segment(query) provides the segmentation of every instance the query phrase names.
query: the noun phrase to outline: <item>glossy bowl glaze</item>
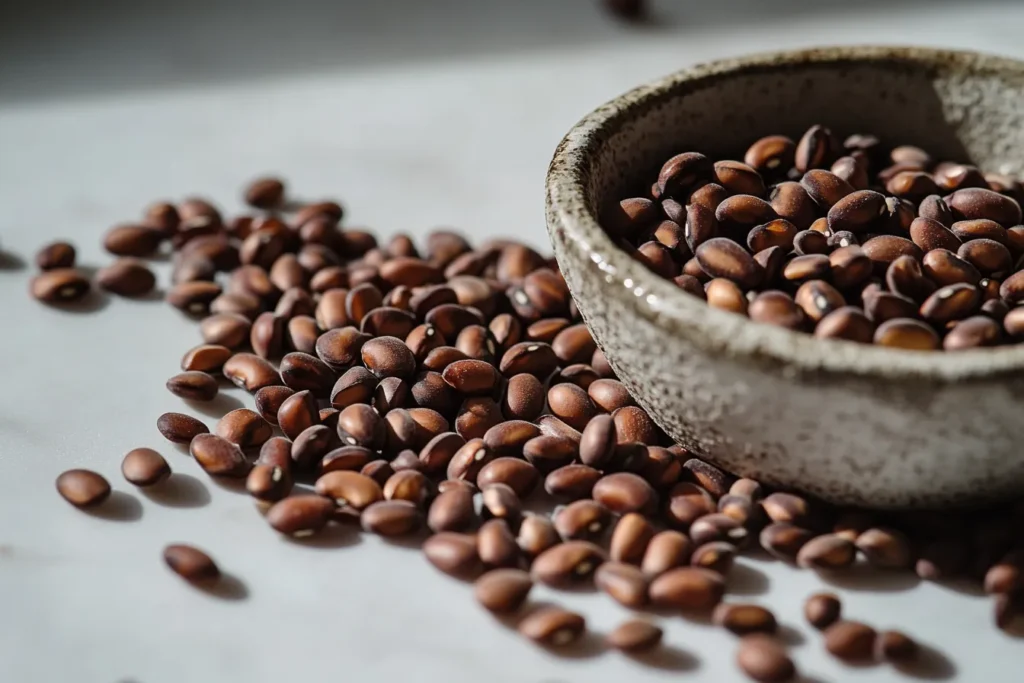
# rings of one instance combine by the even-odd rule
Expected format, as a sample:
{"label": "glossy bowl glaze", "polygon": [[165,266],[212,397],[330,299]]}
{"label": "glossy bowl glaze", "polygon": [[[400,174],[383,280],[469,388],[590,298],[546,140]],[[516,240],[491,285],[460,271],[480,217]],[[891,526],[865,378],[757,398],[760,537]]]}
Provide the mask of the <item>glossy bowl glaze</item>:
{"label": "glossy bowl glaze", "polygon": [[693,451],[735,473],[810,492],[833,502],[881,507],[933,506],[991,501],[1024,494],[1024,345],[959,352],[914,352],[819,339],[711,308],[644,268],[612,243],[596,221],[604,206],[641,191],[669,155],[695,149],[716,158],[742,158],[745,148],[762,134],[783,133],[798,138],[811,124],[822,123],[841,136],[856,132],[877,134],[885,141],[920,145],[938,157],[974,162],[987,171],[1021,174],[1024,163],[1024,62],[972,53],[893,47],[841,47],[760,55],[695,66],[631,91],[590,113],[568,133],[556,151],[547,176],[547,224],[557,259],[580,310],[619,378],[668,434]]}

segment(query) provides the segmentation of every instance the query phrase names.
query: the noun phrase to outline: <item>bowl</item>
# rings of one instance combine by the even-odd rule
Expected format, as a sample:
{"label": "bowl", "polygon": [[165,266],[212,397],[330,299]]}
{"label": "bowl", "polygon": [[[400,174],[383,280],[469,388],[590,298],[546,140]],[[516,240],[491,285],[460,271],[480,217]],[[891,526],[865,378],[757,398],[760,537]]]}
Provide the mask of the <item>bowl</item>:
{"label": "bowl", "polygon": [[716,158],[741,158],[747,146],[763,134],[784,133],[796,139],[811,125],[821,122],[838,134],[872,133],[889,142],[920,145],[941,158],[971,161],[987,171],[1020,174],[1024,165],[1024,62],[974,53],[907,47],[831,47],[756,55],[694,66],[626,93],[590,113],[567,134],[555,152],[546,180],[547,225],[557,260],[582,315],[618,377],[667,434],[694,453],[738,475],[813,494],[832,502],[880,508],[928,507],[996,501],[1024,494],[1024,345],[955,352],[918,352],[821,339],[711,308],[650,271],[617,247],[597,223],[602,208],[638,190],[638,180],[654,177],[665,158],[682,151],[698,150]]}

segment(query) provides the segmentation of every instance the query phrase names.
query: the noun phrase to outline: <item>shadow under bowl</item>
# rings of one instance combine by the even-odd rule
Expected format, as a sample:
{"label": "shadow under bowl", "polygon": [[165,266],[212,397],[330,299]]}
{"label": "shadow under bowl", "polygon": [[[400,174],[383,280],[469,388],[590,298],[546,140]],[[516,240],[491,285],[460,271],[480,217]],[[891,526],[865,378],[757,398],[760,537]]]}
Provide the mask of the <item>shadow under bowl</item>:
{"label": "shadow under bowl", "polygon": [[811,124],[822,123],[842,138],[853,133],[875,133],[887,144],[918,144],[939,158],[968,161],[987,171],[1020,174],[1024,165],[1024,62],[981,54],[906,47],[836,47],[750,56],[695,66],[634,90],[594,110],[569,132],[555,152],[546,181],[547,224],[557,260],[579,309],[618,377],[664,430],[685,447],[731,471],[775,485],[796,488],[834,502],[882,508],[984,503],[1024,493],[1024,448],[1019,447],[1024,403],[1024,346],[944,353],[915,352],[817,338],[711,308],[648,270],[616,246],[597,223],[603,209],[622,198],[642,193],[667,157],[695,149],[715,158],[741,158],[747,146],[762,135],[781,132],[797,139]]}

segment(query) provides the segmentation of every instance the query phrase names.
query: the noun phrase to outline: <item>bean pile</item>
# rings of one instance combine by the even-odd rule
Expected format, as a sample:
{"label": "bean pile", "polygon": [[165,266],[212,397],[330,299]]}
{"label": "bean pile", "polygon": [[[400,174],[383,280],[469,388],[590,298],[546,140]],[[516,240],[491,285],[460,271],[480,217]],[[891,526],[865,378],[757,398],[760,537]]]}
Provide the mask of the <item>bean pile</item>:
{"label": "bean pile", "polygon": [[1024,188],[1016,177],[982,172],[973,165],[934,160],[924,149],[906,145],[888,148],[874,135],[852,135],[841,142],[829,129],[815,124],[798,141],[774,134],[753,142],[741,161],[712,159],[698,152],[685,152],[668,159],[645,195],[622,199],[601,220],[609,234],[638,261],[712,307],[815,336],[917,350],[956,350],[1020,343],[1024,338],[1024,227],[1020,204],[1024,199]]}
{"label": "bean pile", "polygon": [[[202,343],[186,351],[166,389],[189,402],[209,402],[219,395],[222,378],[252,394],[251,408],[232,409],[213,426],[177,411],[158,416],[155,427],[168,442],[187,445],[196,464],[212,477],[240,479],[272,529],[297,539],[321,533],[330,525],[352,525],[385,537],[423,534],[422,552],[439,571],[474,583],[475,599],[494,614],[515,615],[521,635],[550,648],[566,647],[587,632],[585,618],[557,606],[526,607],[535,582],[558,588],[592,584],[623,606],[711,616],[712,622],[738,636],[737,665],[756,681],[788,681],[797,675],[772,612],[759,605],[725,601],[736,555],[755,547],[800,567],[827,572],[872,568],[916,573],[925,580],[975,579],[995,598],[997,624],[1007,629],[1024,608],[1024,505],[979,512],[886,514],[838,509],[793,493],[765,490],[757,481],[736,478],[673,444],[619,382],[581,320],[555,263],[523,244],[500,239],[474,249],[458,234],[441,230],[428,235],[422,252],[407,235],[397,235],[381,246],[370,232],[341,227],[342,206],[330,201],[286,209],[284,183],[266,178],[247,189],[246,200],[257,212],[227,220],[206,200],[154,204],[140,223],[112,228],[103,244],[122,259],[99,286],[123,296],[153,289],[141,260],[169,244],[175,255],[168,303],[197,320]],[[807,621],[823,631],[823,646],[839,659],[905,662],[918,650],[909,636],[842,619],[837,597],[817,594],[805,606]],[[32,293],[45,303],[58,304],[88,293],[90,280],[74,269],[74,248],[59,242],[42,250]],[[165,549],[164,560],[176,573],[197,586],[215,585],[221,575],[213,558],[198,548],[176,543]],[[70,470],[57,479],[57,490],[70,503],[81,508],[102,505],[111,492],[106,478],[87,470]],[[133,486],[159,487],[171,476],[171,466],[157,450],[137,447],[124,457],[121,473]],[[663,631],[649,619],[629,619],[606,636],[607,646],[631,653],[657,647]],[[549,515],[526,510],[526,501],[545,497],[558,504]]]}

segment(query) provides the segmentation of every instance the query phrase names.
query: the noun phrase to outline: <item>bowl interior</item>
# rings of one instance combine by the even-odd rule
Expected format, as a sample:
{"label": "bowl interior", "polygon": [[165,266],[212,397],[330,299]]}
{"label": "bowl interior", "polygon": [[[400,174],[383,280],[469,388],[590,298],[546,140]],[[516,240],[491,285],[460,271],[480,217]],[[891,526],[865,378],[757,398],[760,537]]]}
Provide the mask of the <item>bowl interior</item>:
{"label": "bowl interior", "polygon": [[717,63],[697,78],[679,77],[654,87],[638,89],[625,97],[627,106],[607,121],[607,129],[614,131],[592,159],[593,169],[587,194],[595,213],[631,193],[646,194],[662,163],[671,155],[685,151],[700,151],[714,158],[742,159],[747,146],[763,135],[779,133],[798,139],[809,126],[822,123],[842,138],[853,133],[871,133],[889,144],[912,144],[925,148],[937,159],[974,163],[986,171],[1020,174],[1024,167],[1024,69],[1015,61],[937,50],[862,49],[858,52],[822,50],[748,60],[736,71],[729,62]]}

